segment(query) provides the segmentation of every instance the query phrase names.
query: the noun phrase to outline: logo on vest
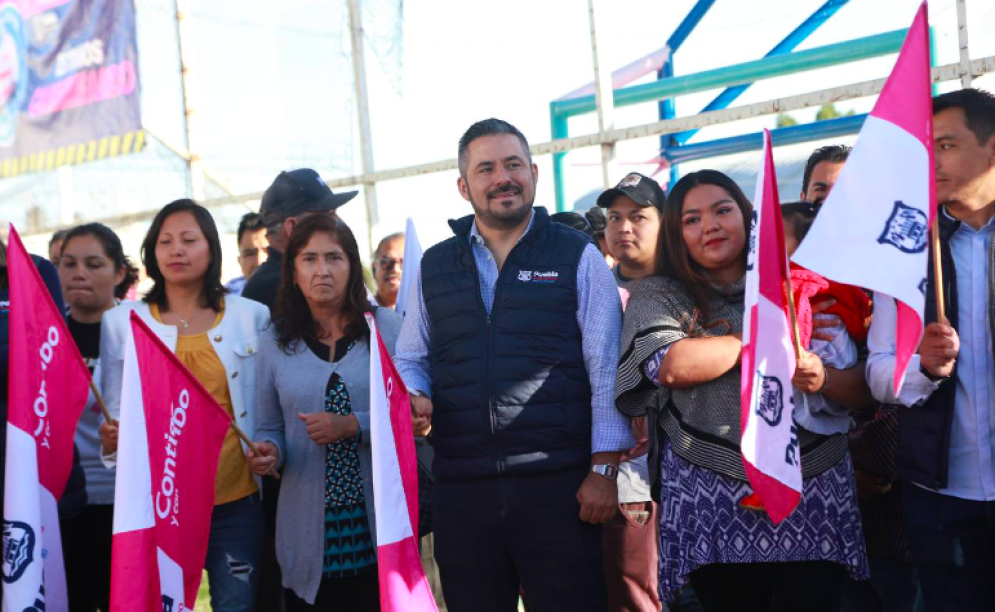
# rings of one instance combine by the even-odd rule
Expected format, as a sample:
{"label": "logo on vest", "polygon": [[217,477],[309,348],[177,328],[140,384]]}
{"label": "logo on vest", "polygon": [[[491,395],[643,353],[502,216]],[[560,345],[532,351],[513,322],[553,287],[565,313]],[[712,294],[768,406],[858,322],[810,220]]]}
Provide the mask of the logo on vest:
{"label": "logo on vest", "polygon": [[559,282],[559,273],[555,271],[536,271],[520,270],[518,274],[518,280],[522,282],[530,283],[549,284]]}
{"label": "logo on vest", "polygon": [[783,385],[779,379],[774,377],[765,376],[758,372],[761,384],[759,399],[757,403],[756,413],[769,425],[773,427],[777,426],[780,422],[782,418],[784,403]]}
{"label": "logo on vest", "polygon": [[33,561],[34,548],[36,543],[36,535],[31,526],[26,523],[18,521],[8,521],[3,522],[2,569],[2,577],[4,582],[10,584],[16,582],[24,573]]}
{"label": "logo on vest", "polygon": [[906,205],[900,201],[896,201],[892,212],[881,235],[877,241],[882,244],[889,244],[903,252],[911,254],[924,252],[926,246],[927,238],[927,227],[928,221],[925,213],[915,208]]}

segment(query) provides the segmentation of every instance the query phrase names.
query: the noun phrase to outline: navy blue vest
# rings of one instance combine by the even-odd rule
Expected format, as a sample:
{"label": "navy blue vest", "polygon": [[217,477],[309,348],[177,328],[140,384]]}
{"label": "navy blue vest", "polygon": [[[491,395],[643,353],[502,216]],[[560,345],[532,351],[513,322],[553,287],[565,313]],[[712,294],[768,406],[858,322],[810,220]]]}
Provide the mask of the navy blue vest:
{"label": "navy blue vest", "polygon": [[[944,488],[947,484],[951,429],[953,421],[957,371],[956,366],[949,380],[944,381],[922,406],[899,411],[898,444],[896,455],[896,470],[902,478],[932,488]],[[953,221],[941,212],[937,212],[940,224],[941,264],[944,284],[942,288],[945,304],[945,313],[952,326],[958,330],[958,298],[955,269],[949,241],[960,225],[960,221]],[[937,321],[937,311],[932,249],[930,249],[927,279],[924,325]]]}
{"label": "navy blue vest", "polygon": [[496,282],[492,314],[486,314],[469,237],[473,215],[449,222],[456,236],[428,249],[421,262],[423,296],[430,327],[429,361],[432,380],[434,469],[437,479],[464,480],[498,475],[546,472],[589,463],[591,447],[591,389],[583,358],[581,331],[577,322],[577,271],[580,258],[590,240],[582,233],[550,220],[545,208],[536,208],[532,228],[510,252]]}

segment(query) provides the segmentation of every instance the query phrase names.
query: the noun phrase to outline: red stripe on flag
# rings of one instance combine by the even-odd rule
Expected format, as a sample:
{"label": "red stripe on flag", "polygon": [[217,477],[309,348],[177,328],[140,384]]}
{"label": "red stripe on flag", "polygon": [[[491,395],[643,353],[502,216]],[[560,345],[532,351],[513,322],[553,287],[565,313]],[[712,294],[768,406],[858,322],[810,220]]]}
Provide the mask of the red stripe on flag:
{"label": "red stripe on flag", "polygon": [[400,541],[378,547],[379,584],[381,607],[383,611],[413,612],[417,611],[426,612],[437,610],[430,588],[422,570],[421,561],[415,537],[411,537]]}
{"label": "red stripe on flag", "polygon": [[110,606],[110,612],[163,612],[156,555],[154,528],[117,533],[113,537]]}

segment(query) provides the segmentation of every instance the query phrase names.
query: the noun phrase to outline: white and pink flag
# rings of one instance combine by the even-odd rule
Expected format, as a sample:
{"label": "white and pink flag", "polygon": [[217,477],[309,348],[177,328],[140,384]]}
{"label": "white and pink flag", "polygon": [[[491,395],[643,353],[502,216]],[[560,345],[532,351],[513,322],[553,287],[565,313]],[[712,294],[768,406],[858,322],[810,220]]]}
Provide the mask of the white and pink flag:
{"label": "white and pink flag", "polygon": [[418,547],[418,481],[409,396],[377,329],[374,318],[368,314],[366,318],[371,330],[370,373],[370,405],[372,464],[377,541],[380,600],[383,612],[437,612],[437,608],[422,567]]}
{"label": "white and pink flag", "polygon": [[6,612],[27,610],[68,611],[68,602],[57,503],[62,495],[72,468],[74,437],[77,423],[88,397],[90,375],[69,332],[32,259],[25,249],[15,229],[11,224],[7,252],[10,301],[9,324],[9,399],[5,465],[5,489],[3,513],[2,578],[4,582],[2,609]]}
{"label": "white and pink flag", "polygon": [[895,65],[872,111],[864,123],[853,151],[811,229],[791,260],[831,280],[869,289],[892,296],[897,302],[895,392],[900,390],[908,363],[917,350],[922,336],[928,259],[929,227],[936,215],[933,151],[932,108],[927,3],[923,2],[907,35]]}
{"label": "white and pink flag", "polygon": [[231,418],[134,311],[130,318],[131,335],[126,350],[123,378],[113,537],[111,589],[111,612],[177,612],[193,610],[205,560],[214,500],[214,486],[220,452]]}
{"label": "white and pink flag", "polygon": [[770,133],[765,129],[763,162],[757,181],[753,222],[751,228],[746,282],[742,361],[741,400],[742,451],[745,471],[753,488],[775,525],[787,517],[799,503],[802,487],[799,443],[793,419],[793,379],[796,363],[789,318],[786,309],[785,282],[789,275]]}

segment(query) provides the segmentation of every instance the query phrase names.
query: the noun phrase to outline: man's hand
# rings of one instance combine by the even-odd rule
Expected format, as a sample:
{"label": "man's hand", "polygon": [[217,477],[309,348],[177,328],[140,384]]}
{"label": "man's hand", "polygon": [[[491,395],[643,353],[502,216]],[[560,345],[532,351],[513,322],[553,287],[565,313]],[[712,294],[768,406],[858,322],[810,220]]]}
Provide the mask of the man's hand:
{"label": "man's hand", "polygon": [[808,394],[818,393],[822,388],[825,381],[826,371],[820,358],[814,354],[803,349],[800,356],[796,361],[796,371],[791,383],[801,391]]}
{"label": "man's hand", "polygon": [[[831,335],[820,332],[818,330],[831,327],[839,326],[842,322],[838,316],[833,316],[829,318],[821,318],[817,319],[813,317],[812,324],[813,329],[812,338],[830,342],[834,341],[835,337]],[[833,298],[828,298],[817,303],[812,303],[812,315],[821,313],[830,308],[836,305],[837,301]]]}
{"label": "man's hand", "polygon": [[104,421],[99,427],[99,435],[101,440],[101,444],[105,454],[111,454],[117,451],[119,431],[119,424],[116,420],[111,422]]}
{"label": "man's hand", "polygon": [[960,348],[959,336],[954,328],[948,324],[934,322],[927,325],[919,350],[921,367],[935,377],[944,378],[952,374]]}
{"label": "man's hand", "polygon": [[[583,521],[595,524],[607,523],[619,510],[618,503],[617,483],[593,472],[589,472],[577,493],[576,497],[581,507],[579,517]],[[592,465],[609,464],[617,466],[619,453],[597,453],[592,456]]]}
{"label": "man's hand", "polygon": [[309,437],[318,445],[325,445],[343,439],[356,436],[359,430],[359,423],[354,415],[340,415],[327,412],[306,414],[299,413],[298,418],[306,425]]}
{"label": "man's hand", "polygon": [[431,430],[431,419],[433,411],[433,404],[430,398],[420,395],[411,394],[410,397],[413,430],[416,437],[425,437]]}
{"label": "man's hand", "polygon": [[258,455],[252,450],[251,446],[246,448],[246,454],[248,467],[253,473],[261,476],[275,471],[275,467],[278,461],[278,450],[274,444],[267,442],[256,442],[255,446],[259,451]]}
{"label": "man's hand", "polygon": [[892,490],[893,485],[885,479],[870,473],[855,469],[854,474],[856,482],[858,498],[862,500],[884,495]]}

